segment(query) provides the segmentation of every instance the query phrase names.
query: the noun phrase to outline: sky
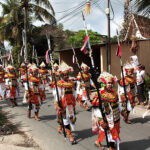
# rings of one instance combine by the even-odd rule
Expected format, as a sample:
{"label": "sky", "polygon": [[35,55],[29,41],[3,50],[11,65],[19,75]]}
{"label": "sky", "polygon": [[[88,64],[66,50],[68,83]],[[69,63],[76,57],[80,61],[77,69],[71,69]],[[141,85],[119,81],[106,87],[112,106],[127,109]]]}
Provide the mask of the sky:
{"label": "sky", "polygon": [[[73,13],[71,13],[72,10],[73,12],[75,8],[79,7],[80,4],[86,2],[86,0],[50,0],[50,2],[52,5],[55,11],[55,16],[57,20],[60,20],[58,23],[62,23],[64,27],[65,31],[67,29],[71,30],[76,31],[83,29],[84,29],[84,27],[82,19],[81,12],[84,8],[84,6],[82,6],[79,10],[79,8]],[[97,32],[103,35],[107,35],[107,17],[105,13],[105,11],[107,7],[107,0],[90,0],[91,2],[91,14],[85,16],[88,29],[92,29],[92,30]],[[111,36],[117,35],[116,34],[116,29],[121,30],[123,21],[124,9],[124,2],[127,0],[111,0],[112,7],[114,12],[114,18],[111,10],[111,18],[113,18],[113,20],[111,20]],[[37,21],[33,23],[35,24],[33,25],[39,26],[44,23]],[[65,16],[68,15],[69,16],[61,20],[59,19]],[[0,9],[0,15],[1,13],[1,7]],[[3,1],[5,0],[0,0]]]}
{"label": "sky", "polygon": [[[105,10],[107,7],[107,0],[92,0],[91,5],[92,3],[91,10],[91,14],[87,16],[86,17],[86,21],[89,28],[101,34],[106,35],[107,33],[107,17],[105,14]],[[120,29],[122,26],[123,20],[124,2],[126,0],[111,0],[112,5],[114,12],[114,20],[111,21],[111,36],[117,35],[116,34],[116,29]],[[50,0],[50,1],[54,8],[56,13],[56,18],[58,19],[65,15],[67,13],[69,13],[69,11],[67,12],[63,12],[62,11],[68,10],[68,9],[79,5],[80,3],[85,1],[86,3],[86,0]],[[79,14],[73,17],[66,21],[64,20],[60,21],[60,23],[62,22],[64,26],[64,29],[68,29],[72,30],[77,31],[84,28],[82,20],[81,14],[79,11]],[[113,15],[111,10],[111,19]],[[81,10],[82,11],[83,7]],[[62,12],[60,13],[58,12]]]}

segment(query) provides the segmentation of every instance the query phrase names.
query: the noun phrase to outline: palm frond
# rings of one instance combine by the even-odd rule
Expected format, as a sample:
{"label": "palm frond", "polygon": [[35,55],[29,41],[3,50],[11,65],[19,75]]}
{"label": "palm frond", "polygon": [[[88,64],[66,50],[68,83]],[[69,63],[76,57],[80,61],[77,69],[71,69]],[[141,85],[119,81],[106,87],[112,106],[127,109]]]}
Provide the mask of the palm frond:
{"label": "palm frond", "polygon": [[54,16],[44,8],[34,4],[29,4],[29,7],[32,8],[32,12],[35,14],[36,18],[40,18],[37,20],[43,21],[45,21],[43,20],[50,22],[48,23],[55,24],[56,22],[56,20]]}
{"label": "palm frond", "polygon": [[136,0],[135,3],[135,7],[137,8],[137,12],[140,13],[141,13],[145,16],[150,16],[150,1],[148,0]]}
{"label": "palm frond", "polygon": [[50,10],[52,13],[52,15],[55,15],[55,12],[49,0],[32,0],[35,1],[36,4],[40,6],[42,6],[42,4],[45,8],[50,9]]}

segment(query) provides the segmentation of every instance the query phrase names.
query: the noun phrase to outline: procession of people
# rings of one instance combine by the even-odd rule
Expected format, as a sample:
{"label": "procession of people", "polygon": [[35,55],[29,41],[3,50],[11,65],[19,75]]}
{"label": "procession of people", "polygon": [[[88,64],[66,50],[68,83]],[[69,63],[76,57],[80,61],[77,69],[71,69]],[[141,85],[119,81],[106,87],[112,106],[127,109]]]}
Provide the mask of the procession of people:
{"label": "procession of people", "polygon": [[[9,64],[5,69],[1,64],[0,67],[0,75],[1,79],[0,88],[0,96],[1,100],[10,100],[10,107],[19,107],[17,102],[17,98],[19,94],[20,89],[24,89],[23,101],[21,102],[28,104],[27,111],[27,117],[31,119],[31,111],[33,110],[35,117],[35,121],[40,121],[39,113],[40,111],[40,107],[43,103],[46,99],[46,89],[53,94],[54,99],[53,100],[54,108],[55,108],[58,120],[58,133],[67,136],[72,145],[77,143],[75,137],[73,137],[72,133],[75,129],[75,125],[77,117],[77,105],[86,111],[91,111],[92,121],[92,126],[91,128],[92,132],[98,134],[98,137],[94,144],[100,149],[105,149],[102,143],[105,137],[106,137],[110,150],[115,150],[119,149],[119,144],[121,140],[120,133],[120,121],[121,115],[126,124],[131,124],[130,115],[131,110],[132,112],[136,106],[141,104],[143,106],[145,105],[144,101],[145,101],[143,90],[144,84],[144,79],[145,75],[144,66],[138,63],[136,66],[133,60],[124,64],[123,69],[123,73],[119,79],[114,75],[107,72],[102,72],[97,78],[95,83],[89,71],[90,67],[82,62],[80,71],[75,77],[73,67],[69,66],[64,62],[60,64],[54,63],[52,61],[51,68],[47,69],[45,64],[42,60],[42,62],[39,69],[35,63],[29,64],[31,63],[26,64],[23,62],[20,66],[19,70],[19,74],[16,73],[16,68]],[[150,102],[148,102],[148,110],[150,107]],[[96,91],[97,87],[99,84],[98,91]],[[92,86],[95,90],[91,91]],[[117,84],[119,86],[113,86]]]}

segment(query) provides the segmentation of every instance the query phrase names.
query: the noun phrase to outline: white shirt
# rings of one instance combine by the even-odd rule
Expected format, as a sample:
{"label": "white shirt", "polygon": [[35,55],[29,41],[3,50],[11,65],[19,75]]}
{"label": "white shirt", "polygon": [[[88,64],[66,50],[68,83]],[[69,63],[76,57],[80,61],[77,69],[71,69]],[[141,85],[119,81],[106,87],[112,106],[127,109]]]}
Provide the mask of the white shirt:
{"label": "white shirt", "polygon": [[141,71],[137,71],[137,76],[136,74],[137,81],[137,85],[142,85],[140,84],[144,83],[145,71],[143,70]]}

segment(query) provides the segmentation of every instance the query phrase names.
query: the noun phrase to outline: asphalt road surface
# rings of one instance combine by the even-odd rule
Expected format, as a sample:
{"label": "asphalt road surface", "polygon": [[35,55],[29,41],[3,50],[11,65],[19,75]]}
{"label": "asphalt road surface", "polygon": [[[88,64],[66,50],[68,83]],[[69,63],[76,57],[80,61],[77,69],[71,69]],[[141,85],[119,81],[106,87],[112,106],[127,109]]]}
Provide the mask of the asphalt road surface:
{"label": "asphalt road surface", "polygon": [[[42,150],[95,150],[99,149],[93,145],[96,140],[98,135],[93,134],[91,128],[91,112],[88,112],[83,109],[79,108],[78,103],[77,106],[77,115],[76,130],[73,134],[76,138],[78,144],[72,146],[69,142],[69,141],[64,139],[63,135],[58,134],[57,129],[58,126],[56,116],[56,112],[54,108],[53,102],[53,98],[52,94],[47,93],[47,98],[46,100],[41,107],[39,115],[41,121],[35,121],[33,111],[32,114],[32,118],[30,119],[27,118],[27,106],[22,104],[22,99],[23,94],[22,90],[19,99],[18,97],[18,102],[19,106],[18,107],[10,108],[9,103],[9,101],[0,101],[0,104],[5,113],[8,115],[11,121],[16,123],[18,127],[18,128],[23,129],[29,134],[33,136],[31,137],[38,143]],[[121,131],[120,138],[121,136],[120,150],[150,150],[150,115],[145,118],[146,119],[141,118],[141,114],[146,110],[140,109],[138,109],[136,113],[137,114],[131,115],[131,119],[133,123],[131,125],[125,124],[122,120],[121,123]],[[106,144],[104,141],[104,145]]]}

